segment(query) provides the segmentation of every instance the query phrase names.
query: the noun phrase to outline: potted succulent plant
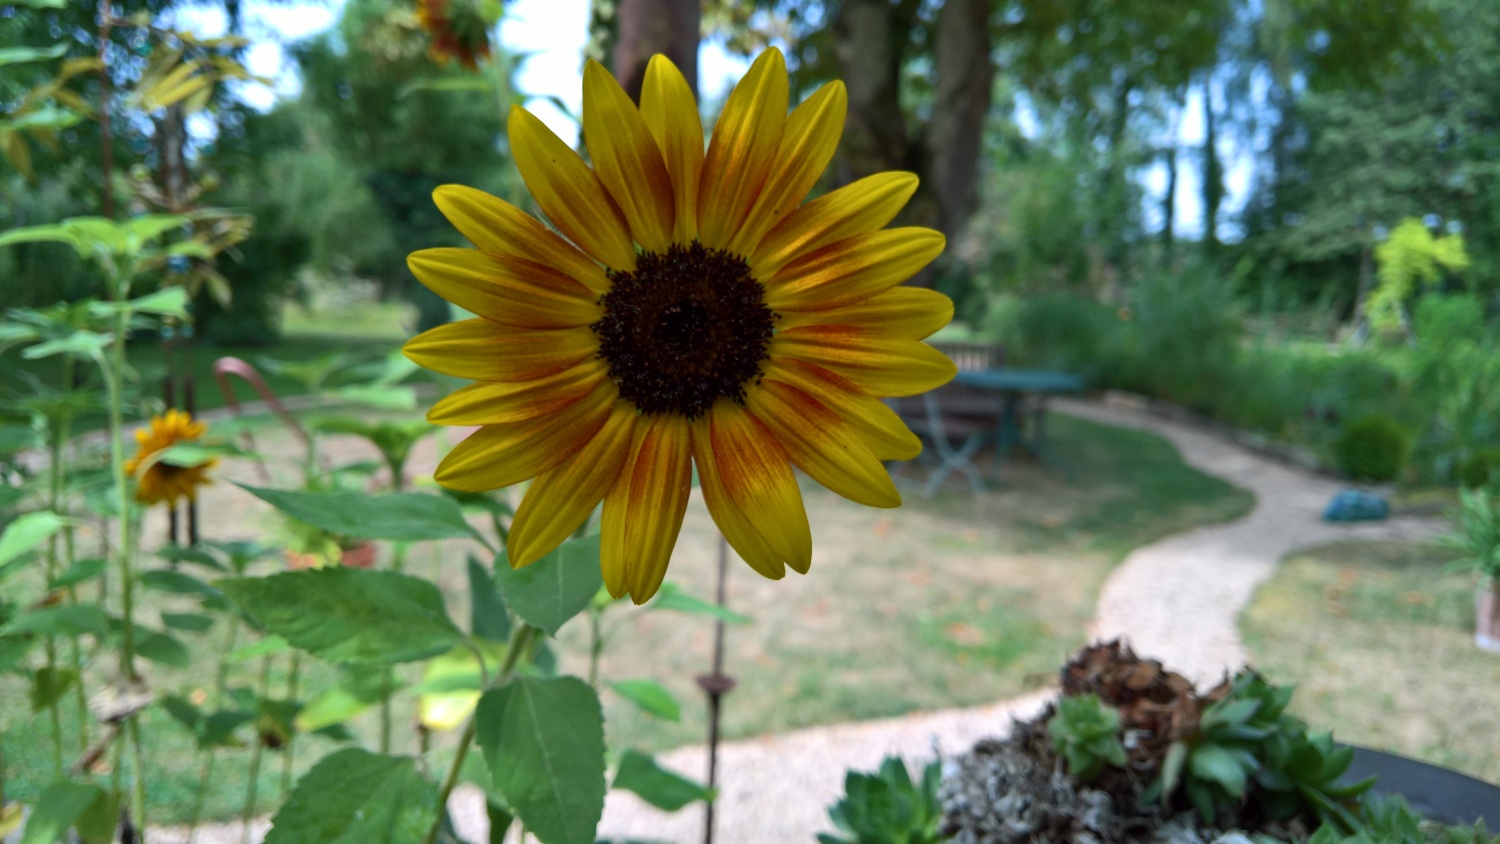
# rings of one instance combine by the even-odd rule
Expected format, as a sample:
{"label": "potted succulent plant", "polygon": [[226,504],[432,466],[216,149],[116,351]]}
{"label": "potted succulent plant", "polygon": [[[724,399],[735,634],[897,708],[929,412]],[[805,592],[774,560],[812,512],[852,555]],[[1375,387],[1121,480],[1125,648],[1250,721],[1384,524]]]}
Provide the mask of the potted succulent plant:
{"label": "potted succulent plant", "polygon": [[1480,580],[1476,598],[1476,644],[1485,651],[1500,652],[1500,492],[1492,488],[1464,489],[1460,494],[1460,505],[1454,517],[1454,531],[1444,538],[1446,544],[1461,551],[1463,555],[1454,564],[1476,571]]}

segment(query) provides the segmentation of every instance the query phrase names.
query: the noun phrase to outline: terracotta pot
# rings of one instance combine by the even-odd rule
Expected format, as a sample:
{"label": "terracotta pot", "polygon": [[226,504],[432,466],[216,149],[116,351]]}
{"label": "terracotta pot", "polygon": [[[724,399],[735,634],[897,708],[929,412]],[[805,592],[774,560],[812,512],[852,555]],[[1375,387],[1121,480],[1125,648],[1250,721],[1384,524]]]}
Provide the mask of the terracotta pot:
{"label": "terracotta pot", "polygon": [[1500,581],[1488,579],[1481,584],[1476,596],[1476,622],[1475,639],[1477,647],[1490,652],[1500,653]]}

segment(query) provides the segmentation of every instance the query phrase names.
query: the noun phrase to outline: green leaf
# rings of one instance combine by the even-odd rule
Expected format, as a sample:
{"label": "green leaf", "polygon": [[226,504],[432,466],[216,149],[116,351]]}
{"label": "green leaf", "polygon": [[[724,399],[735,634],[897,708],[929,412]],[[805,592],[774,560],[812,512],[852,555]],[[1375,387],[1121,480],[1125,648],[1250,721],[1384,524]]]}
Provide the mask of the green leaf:
{"label": "green leaf", "polygon": [[507,605],[523,619],[553,635],[567,621],[587,607],[602,585],[600,565],[600,536],[595,535],[584,538],[568,540],[555,550],[534,563],[521,569],[511,569],[506,553],[501,553],[495,563],[495,577]]}
{"label": "green leaf", "polygon": [[73,235],[66,226],[54,224],[42,225],[10,229],[0,233],[0,247],[21,243],[44,242],[60,242],[68,244],[76,249],[80,248],[79,242]]}
{"label": "green leaf", "polygon": [[750,617],[735,612],[687,593],[677,584],[668,582],[662,585],[656,598],[647,605],[647,610],[662,610],[683,612],[718,619],[730,624],[742,625],[751,623]]}
{"label": "green leaf", "polygon": [[190,224],[191,220],[187,216],[164,214],[144,214],[126,221],[121,227],[126,236],[132,240],[136,246],[155,240],[175,229],[181,229]]}
{"label": "green leaf", "polygon": [[26,47],[18,47],[0,48],[0,67],[16,64],[52,60],[62,57],[67,51],[70,45],[66,42],[62,42],[46,48]]}
{"label": "green leaf", "polygon": [[372,385],[342,387],[329,391],[330,395],[339,400],[385,410],[415,410],[417,406],[417,397],[413,388],[406,386],[386,386]]}
{"label": "green leaf", "polygon": [[666,688],[655,682],[647,679],[636,679],[610,683],[611,688],[645,712],[660,718],[675,722],[680,720],[680,706],[674,697]]}
{"label": "green leaf", "polygon": [[57,130],[69,128],[83,121],[83,115],[71,110],[49,105],[28,110],[11,119],[0,122],[0,128],[13,131],[20,130],[34,131],[39,130]]}
{"label": "green leaf", "polygon": [[220,572],[227,572],[226,567],[213,556],[200,549],[176,546],[167,546],[157,551],[157,556],[173,562],[190,562]]}
{"label": "green leaf", "polygon": [[466,521],[458,504],[448,498],[418,493],[400,493],[377,495],[347,491],[312,493],[294,492],[239,485],[245,489],[293,518],[333,534],[357,538],[412,542],[478,535]]}
{"label": "green leaf", "polygon": [[287,652],[291,646],[286,640],[279,636],[271,635],[266,636],[255,642],[237,649],[226,656],[225,661],[230,664],[237,664]]}
{"label": "green leaf", "polygon": [[[295,721],[297,729],[304,732],[312,732],[348,721],[379,702],[388,687],[386,681],[389,671],[386,667],[358,666],[347,666],[342,668],[339,682],[333,687],[316,696],[303,707]],[[398,685],[392,682],[391,687]]]}
{"label": "green leaf", "polygon": [[215,747],[233,747],[241,744],[234,736],[234,732],[240,727],[254,719],[255,712],[245,709],[222,710],[211,713],[204,717],[199,727],[198,744],[200,749]]}
{"label": "green leaf", "polygon": [[181,319],[188,318],[188,298],[186,289],[180,286],[173,286],[163,288],[140,298],[129,300],[120,304],[120,308],[133,312],[175,317]]}
{"label": "green leaf", "polygon": [[216,596],[220,594],[219,590],[198,578],[183,572],[163,569],[144,572],[140,577],[140,584],[145,587],[170,594]]}
{"label": "green leaf", "polygon": [[20,637],[16,638],[0,638],[0,675],[17,670],[23,663],[27,654],[37,641],[32,637]]}
{"label": "green leaf", "polygon": [[191,656],[189,650],[181,641],[166,633],[137,627],[135,645],[137,653],[142,657],[162,665],[178,668],[188,668],[191,662]]}
{"label": "green leaf", "polygon": [[22,7],[37,8],[52,8],[59,9],[66,8],[67,0],[6,0],[6,5],[13,5]]}
{"label": "green leaf", "polygon": [[48,786],[39,796],[21,839],[21,844],[53,844],[63,839],[66,833],[104,792],[98,785],[62,781]]}
{"label": "green leaf", "polygon": [[101,333],[84,330],[78,330],[64,338],[44,342],[28,347],[21,352],[22,359],[35,360],[59,354],[64,354],[79,358],[89,359],[102,352],[111,342],[109,336]]}
{"label": "green leaf", "polygon": [[202,633],[212,628],[215,619],[205,615],[193,613],[171,613],[163,611],[160,615],[163,625],[168,629],[194,633]]}
{"label": "green leaf", "polygon": [[62,669],[43,667],[34,671],[30,695],[30,699],[33,713],[39,712],[47,708],[62,697],[78,680],[77,673],[69,669]]}
{"label": "green leaf", "polygon": [[402,99],[414,93],[422,91],[443,92],[472,92],[493,91],[494,83],[483,76],[464,74],[466,75],[427,78],[412,80],[401,86],[397,91],[397,99]]}
{"label": "green leaf", "polygon": [[86,558],[77,561],[51,581],[49,588],[65,588],[89,581],[103,574],[107,567],[107,562],[99,558]]}
{"label": "green leaf", "polygon": [[[424,669],[422,682],[414,689],[419,695],[418,717],[422,724],[431,730],[446,731],[456,729],[472,714],[483,690],[485,674],[479,664],[479,656],[466,647],[459,647],[430,661]],[[481,640],[478,645],[484,657],[487,673],[492,676],[504,655],[504,646]]]}
{"label": "green leaf", "polygon": [[496,642],[508,641],[511,625],[506,605],[498,590],[495,580],[473,556],[467,558],[467,566],[471,603],[471,633],[476,637]]}
{"label": "green leaf", "polygon": [[24,633],[72,637],[86,635],[104,636],[108,629],[108,620],[101,608],[93,604],[80,604],[48,607],[25,612],[0,629],[0,637]]}
{"label": "green leaf", "polygon": [[713,799],[714,793],[700,784],[659,766],[653,757],[628,749],[623,755],[612,787],[632,792],[654,807],[670,812],[677,811],[695,801]]}
{"label": "green leaf", "polygon": [[113,844],[120,821],[119,809],[122,797],[119,791],[106,791],[101,789],[100,794],[78,819],[75,824],[75,831],[85,844]]}
{"label": "green leaf", "polygon": [[1193,749],[1189,761],[1189,769],[1196,778],[1217,783],[1230,795],[1236,797],[1243,795],[1247,783],[1245,770],[1230,752],[1217,744],[1205,744]]}
{"label": "green leaf", "polygon": [[329,661],[339,663],[398,663],[424,659],[448,651],[463,640],[463,635],[447,616],[442,593],[430,582],[400,573],[337,567],[283,573],[264,578],[232,578],[219,581],[217,585],[246,612],[293,645]]}
{"label": "green leaf", "polygon": [[418,772],[414,759],[379,755],[354,748],[337,751],[321,760],[299,781],[291,796],[272,819],[272,828],[265,839],[265,844],[410,844],[422,841],[435,818],[438,789]]}
{"label": "green leaf", "polygon": [[591,844],[603,809],[605,786],[603,718],[597,697],[589,685],[573,677],[549,679],[518,676],[502,687],[486,693],[477,707],[477,740],[490,767],[495,786],[522,823],[545,844]]}
{"label": "green leaf", "polygon": [[49,511],[38,511],[22,515],[7,525],[0,535],[0,566],[4,566],[40,545],[69,525],[79,524],[77,520],[66,518]]}

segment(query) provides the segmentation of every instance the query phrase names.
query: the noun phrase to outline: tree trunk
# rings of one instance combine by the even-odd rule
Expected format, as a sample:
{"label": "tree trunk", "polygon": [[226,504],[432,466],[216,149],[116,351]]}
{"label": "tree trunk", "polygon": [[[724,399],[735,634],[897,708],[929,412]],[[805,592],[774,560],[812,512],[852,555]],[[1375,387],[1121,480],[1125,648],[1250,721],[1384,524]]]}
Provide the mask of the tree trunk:
{"label": "tree trunk", "polygon": [[697,90],[697,60],[701,12],[698,0],[620,0],[616,13],[616,37],[613,49],[613,73],[632,98],[638,102],[646,68],[652,56],[659,53],[670,59],[685,76],[690,88]]}
{"label": "tree trunk", "polygon": [[1211,259],[1216,255],[1218,246],[1217,229],[1219,210],[1223,195],[1223,168],[1217,152],[1217,136],[1216,113],[1213,101],[1211,76],[1205,75],[1203,86],[1205,133],[1203,153],[1203,187],[1204,221],[1203,244],[1205,256]]}
{"label": "tree trunk", "polygon": [[990,4],[987,0],[946,0],[937,18],[934,48],[936,80],[932,118],[924,138],[930,169],[930,184],[937,201],[937,227],[953,244],[977,205],[977,185],[983,130],[991,103],[994,71],[991,55],[989,24]]}
{"label": "tree trunk", "polygon": [[1134,81],[1127,76],[1114,89],[1114,99],[1109,131],[1109,157],[1102,182],[1101,201],[1105,212],[1107,238],[1106,247],[1109,263],[1113,265],[1118,279],[1122,282],[1128,277],[1129,247],[1126,235],[1129,215],[1129,199],[1128,168],[1125,159],[1125,138],[1128,127],[1130,93],[1134,90]]}
{"label": "tree trunk", "polygon": [[1178,141],[1185,104],[1185,90],[1179,89],[1173,96],[1175,110],[1173,114],[1170,142],[1166,156],[1168,175],[1166,192],[1162,202],[1162,209],[1164,222],[1161,235],[1164,264],[1170,267],[1175,244],[1175,196],[1178,184],[1179,171],[1178,164]]}
{"label": "tree trunk", "polygon": [[901,19],[903,10],[885,0],[843,0],[832,30],[835,53],[848,94],[848,116],[842,142],[840,169],[835,180],[842,184],[885,170],[902,169],[925,175],[925,170],[906,129],[906,118],[901,109],[899,78],[908,32]]}

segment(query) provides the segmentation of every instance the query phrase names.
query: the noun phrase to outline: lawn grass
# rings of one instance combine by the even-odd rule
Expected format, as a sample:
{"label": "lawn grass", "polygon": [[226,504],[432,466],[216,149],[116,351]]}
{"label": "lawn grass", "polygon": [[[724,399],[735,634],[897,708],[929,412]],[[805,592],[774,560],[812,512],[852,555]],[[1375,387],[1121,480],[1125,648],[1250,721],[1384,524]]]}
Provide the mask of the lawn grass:
{"label": "lawn grass", "polygon": [[1447,568],[1455,553],[1434,544],[1370,541],[1342,543],[1307,551],[1283,562],[1274,577],[1261,587],[1240,625],[1253,663],[1275,682],[1297,684],[1292,709],[1316,728],[1334,730],[1336,738],[1393,751],[1493,781],[1500,781],[1500,711],[1493,705],[1500,685],[1500,655],[1480,651],[1474,644],[1474,583],[1471,575]]}
{"label": "lawn grass", "polygon": [[[1153,435],[1056,416],[1049,422],[1053,449],[1078,469],[1071,485],[1052,467],[1017,459],[1006,463],[999,487],[976,497],[957,485],[926,501],[909,493],[904,508],[892,511],[858,507],[804,480],[803,492],[815,536],[811,574],[768,582],[731,559],[730,605],[754,621],[728,630],[725,667],[740,683],[726,699],[724,729],[731,739],[819,724],[992,702],[1051,683],[1062,660],[1085,640],[1099,590],[1112,567],[1131,549],[1166,534],[1237,517],[1253,506],[1251,495],[1185,466],[1172,445]],[[707,708],[693,678],[709,669],[713,625],[700,616],[642,611],[621,603],[606,611],[610,640],[600,668],[602,682],[651,677],[667,686],[683,705],[680,722],[644,717],[605,685],[602,690],[610,747],[655,750],[703,740]],[[31,715],[23,679],[0,678],[0,738],[7,760],[7,789],[22,800],[34,796],[52,777],[47,715]],[[154,707],[143,722],[151,752],[149,793],[154,822],[181,821],[190,812],[200,761],[185,731]],[[718,539],[700,497],[694,495],[668,578],[698,596],[712,597]],[[262,506],[226,483],[204,492],[204,534],[219,538],[269,537],[274,524]],[[413,548],[406,571],[428,576],[435,566],[453,618],[465,624],[468,614],[464,558],[478,546],[455,542]],[[201,697],[211,686],[219,626],[203,635],[183,634],[193,654],[188,670],[145,666],[158,693]],[[248,783],[248,750],[221,751],[206,814],[217,819],[238,815]],[[564,671],[587,676],[587,625],[579,620],[564,628],[556,647]],[[417,752],[411,695],[402,695],[395,710],[393,753]],[[258,781],[261,810],[279,801],[280,754],[269,754]],[[289,466],[297,444],[273,426],[258,437],[261,452]],[[336,437],[325,448],[334,465],[372,457],[367,445]],[[155,628],[159,612],[187,599],[143,591],[139,619]],[[303,693],[315,693],[332,683],[333,668],[304,661]],[[301,739],[295,767],[299,773],[334,746],[322,738]],[[259,662],[236,665],[230,685],[248,686],[258,681]],[[376,718],[369,713],[352,726],[367,746],[375,746]],[[413,455],[413,466],[430,470],[437,453],[430,439]],[[437,736],[429,766],[440,771],[452,736]],[[111,676],[113,665],[102,657],[91,668],[90,689]],[[285,685],[285,657],[273,664],[271,687],[278,696]],[[226,477],[254,481],[248,466],[227,463]],[[77,741],[71,719],[64,720],[71,760]],[[147,525],[148,548],[160,540],[161,524]],[[420,670],[403,666],[399,676],[413,684]],[[257,570],[267,574],[283,564],[273,558]]]}

